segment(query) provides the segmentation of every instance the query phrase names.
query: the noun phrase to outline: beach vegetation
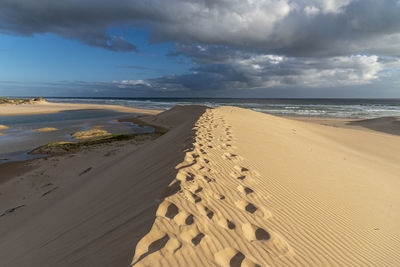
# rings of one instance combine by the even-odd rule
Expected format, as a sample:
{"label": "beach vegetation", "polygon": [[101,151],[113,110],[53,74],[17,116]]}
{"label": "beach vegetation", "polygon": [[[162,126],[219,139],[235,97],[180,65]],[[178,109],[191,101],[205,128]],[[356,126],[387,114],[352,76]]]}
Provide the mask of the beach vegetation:
{"label": "beach vegetation", "polygon": [[134,134],[130,135],[120,134],[115,134],[103,137],[93,138],[93,139],[77,142],[55,142],[44,145],[34,149],[28,154],[40,154],[59,155],[76,152],[80,150],[85,148],[90,147],[97,145],[108,144],[114,142],[132,140],[136,142],[140,143],[153,140],[157,138],[162,135],[159,133],[146,133],[144,134]]}

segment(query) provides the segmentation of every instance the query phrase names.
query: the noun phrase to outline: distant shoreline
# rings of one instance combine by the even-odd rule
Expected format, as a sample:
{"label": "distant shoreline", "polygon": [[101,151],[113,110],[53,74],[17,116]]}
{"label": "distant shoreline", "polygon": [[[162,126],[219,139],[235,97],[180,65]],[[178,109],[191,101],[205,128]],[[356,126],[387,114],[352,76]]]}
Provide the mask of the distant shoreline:
{"label": "distant shoreline", "polygon": [[[162,110],[131,107],[120,105],[98,104],[90,104],[86,103],[82,104],[74,103],[59,103],[49,102],[44,98],[30,98],[18,99],[0,98],[0,99],[13,101],[7,103],[3,101],[0,105],[0,116],[28,115],[57,113],[63,111],[74,110],[97,109],[108,110],[125,113],[137,113],[155,115],[164,111]],[[275,114],[270,115],[288,118],[294,120],[303,121],[336,127],[353,128],[365,128],[373,130],[398,135],[400,135],[400,124],[398,116],[381,116],[373,119],[351,118],[341,118],[318,116],[299,116]]]}
{"label": "distant shoreline", "polygon": [[117,98],[77,98],[71,97],[69,98],[48,98],[48,101],[56,103],[101,104],[121,105],[124,106],[146,109],[165,110],[172,108],[176,105],[204,105],[209,107],[230,106],[235,106],[265,113],[279,116],[308,117],[361,119],[375,118],[393,116],[400,116],[400,99],[306,99],[280,99],[258,98]]}
{"label": "distant shoreline", "polygon": [[156,110],[135,108],[116,105],[109,105],[87,104],[58,103],[54,103],[48,102],[44,99],[36,103],[30,103],[14,104],[10,103],[0,104],[0,116],[26,115],[37,114],[43,114],[56,113],[62,111],[73,110],[96,109],[102,109],[109,110],[126,113],[137,113],[152,114],[154,115],[159,113],[162,111]]}

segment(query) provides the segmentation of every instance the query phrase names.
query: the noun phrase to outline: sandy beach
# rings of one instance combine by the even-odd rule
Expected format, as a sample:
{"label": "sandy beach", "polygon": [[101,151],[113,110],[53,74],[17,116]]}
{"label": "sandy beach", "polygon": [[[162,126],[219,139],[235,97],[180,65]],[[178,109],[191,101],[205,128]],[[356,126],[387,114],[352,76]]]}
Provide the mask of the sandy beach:
{"label": "sandy beach", "polygon": [[114,110],[112,111],[131,113],[137,113],[156,114],[160,112],[156,110],[142,109],[113,105],[82,104],[62,103],[53,103],[45,101],[41,101],[34,104],[17,104],[19,105],[11,104],[0,104],[0,116],[15,115],[38,114],[54,113],[62,111],[73,110],[95,109]]}
{"label": "sandy beach", "polygon": [[[96,146],[73,153],[25,162],[0,165],[0,172],[5,175],[0,181],[0,266],[242,266],[398,266],[400,257],[400,153],[400,136],[397,130],[397,118],[387,118],[347,123],[342,120],[314,120],[282,118],[235,107],[210,108],[199,106],[179,106],[158,114],[154,111],[138,112],[151,114],[134,119],[144,125],[151,125],[167,132],[157,138],[140,141],[131,140]],[[0,115],[42,112],[71,109],[83,109],[81,105],[45,103],[17,108],[13,106],[0,107]],[[119,112],[128,108],[114,106]]]}

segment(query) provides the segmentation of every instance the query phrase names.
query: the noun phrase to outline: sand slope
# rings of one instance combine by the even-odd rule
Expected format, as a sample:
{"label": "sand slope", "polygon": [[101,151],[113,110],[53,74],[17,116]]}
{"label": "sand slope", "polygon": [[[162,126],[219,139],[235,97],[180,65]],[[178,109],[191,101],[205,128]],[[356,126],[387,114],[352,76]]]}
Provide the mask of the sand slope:
{"label": "sand slope", "polygon": [[[185,161],[177,166],[179,170],[177,177],[169,186],[169,196],[160,204],[152,229],[137,245],[132,265],[140,266],[276,266],[400,266],[400,195],[398,191],[400,187],[400,139],[396,136],[329,127],[288,120],[233,107],[224,107],[207,111],[196,124],[196,139],[192,151],[186,153]],[[380,147],[385,153],[375,153]]]}
{"label": "sand slope", "polygon": [[177,127],[153,141],[140,147],[115,143],[113,147],[80,153],[72,157],[68,155],[47,160],[41,160],[34,171],[0,185],[0,216],[4,211],[14,208],[19,208],[0,217],[0,266],[15,267],[27,266],[31,267],[62,266],[129,266],[137,241],[150,230],[158,204],[163,198],[163,191],[176,175],[175,165],[183,161],[185,145],[192,143],[192,126],[206,108],[200,107],[192,107],[185,111],[178,107],[172,110],[173,117],[168,116],[168,112],[163,114],[163,122]]}
{"label": "sand slope", "polygon": [[[84,152],[73,157],[64,156],[41,162],[33,172],[0,185],[0,212],[13,207],[21,207],[0,218],[0,266],[224,266],[400,266],[400,153],[400,137],[378,132],[337,128],[281,118],[233,107],[210,109],[199,107],[177,107],[158,115],[141,118],[148,123],[154,123],[171,130],[154,141],[139,147],[126,145],[107,151]],[[49,180],[59,188],[54,191],[45,187]]]}

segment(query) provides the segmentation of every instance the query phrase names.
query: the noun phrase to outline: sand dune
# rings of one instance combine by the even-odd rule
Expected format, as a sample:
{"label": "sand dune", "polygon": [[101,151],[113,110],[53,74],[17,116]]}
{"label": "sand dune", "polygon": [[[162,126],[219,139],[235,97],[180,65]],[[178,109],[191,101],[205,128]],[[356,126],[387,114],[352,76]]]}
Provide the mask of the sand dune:
{"label": "sand dune", "polygon": [[[399,264],[400,254],[400,214],[399,203],[400,173],[399,138],[385,135],[375,135],[347,129],[338,129],[288,120],[237,108],[224,107],[208,111],[196,122],[196,136],[193,151],[187,152],[176,178],[169,186],[168,196],[159,206],[156,219],[151,231],[138,243],[132,263],[137,266],[241,266],[358,266],[395,266]],[[390,147],[382,157],[377,157],[373,150],[384,144]],[[355,143],[340,144],[341,137],[345,142],[352,138]]]}
{"label": "sand dune", "polygon": [[[171,131],[150,143],[139,146],[127,143],[118,143],[89,151],[84,151],[73,156],[67,155],[47,160],[34,161],[34,170],[14,179],[8,177],[5,183],[0,185],[0,214],[8,210],[15,209],[0,218],[0,266],[15,267],[28,266],[32,267],[61,266],[129,266],[132,259],[136,243],[150,230],[163,191],[176,175],[175,166],[183,161],[184,147],[192,142],[192,127],[205,108],[201,107],[194,107],[188,110],[182,110],[177,118],[179,107],[171,111],[174,115],[169,117],[167,112],[161,116],[165,124],[177,125]],[[7,173],[7,168],[1,170]]]}
{"label": "sand dune", "polygon": [[[177,107],[159,115],[140,118],[145,122],[169,129],[167,133],[152,142],[140,146],[128,145],[78,154],[73,157],[65,156],[38,163],[37,169],[17,179],[9,180],[0,187],[0,212],[18,208],[0,217],[0,266],[258,266],[398,266],[400,257],[400,158],[400,137],[383,133],[332,127],[281,118],[233,107],[210,109],[202,107]],[[52,188],[41,188],[50,181]]]}

